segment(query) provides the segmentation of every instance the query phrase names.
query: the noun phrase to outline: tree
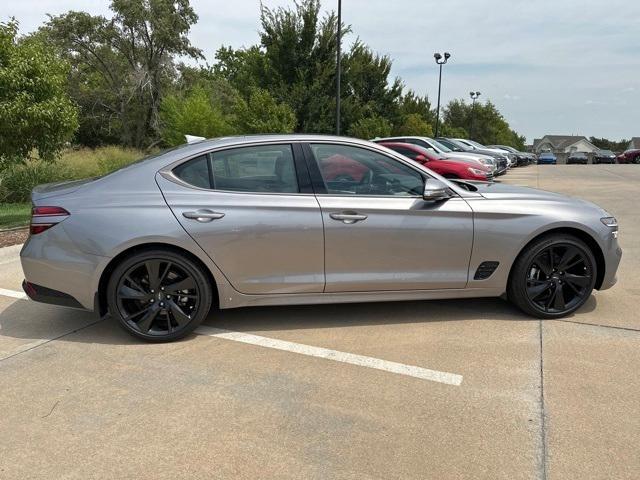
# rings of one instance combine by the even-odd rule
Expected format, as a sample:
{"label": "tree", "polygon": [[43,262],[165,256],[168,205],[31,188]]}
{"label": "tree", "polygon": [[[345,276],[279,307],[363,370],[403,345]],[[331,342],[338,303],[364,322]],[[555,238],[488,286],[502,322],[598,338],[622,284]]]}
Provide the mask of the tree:
{"label": "tree", "polygon": [[296,124],[296,119],[295,115],[289,106],[283,103],[277,103],[270,93],[264,89],[254,88],[250,93],[248,101],[239,106],[238,121],[238,129],[240,133],[292,133]]}
{"label": "tree", "polygon": [[174,56],[202,58],[200,50],[192,46],[187,36],[191,26],[197,21],[197,16],[187,0],[112,0],[110,7],[113,12],[111,19],[82,12],[71,11],[51,18],[38,34],[53,43],[72,66],[71,96],[81,105],[81,130],[83,139],[95,138],[108,140],[115,137],[126,145],[141,147],[154,143],[159,135],[159,111],[161,100],[175,77]]}
{"label": "tree", "polygon": [[397,126],[394,130],[394,135],[425,136],[429,137],[433,136],[433,130],[430,124],[426,122],[420,114],[416,113],[411,113],[404,116],[403,123]]}
{"label": "tree", "polygon": [[160,112],[162,130],[162,139],[169,147],[185,143],[185,134],[207,137],[215,137],[233,134],[235,129],[225,119],[223,112],[213,104],[207,91],[201,87],[196,87],[188,93],[181,95],[174,94],[166,96],[162,102]]}
{"label": "tree", "polygon": [[454,130],[466,130],[471,138],[483,144],[497,144],[508,145],[521,150],[525,148],[525,138],[510,128],[508,124],[492,102],[488,101],[484,103],[468,104],[463,100],[453,100],[445,107],[443,118],[445,129]]}
{"label": "tree", "polygon": [[621,152],[627,149],[630,142],[630,140],[623,139],[619,141],[615,141],[604,138],[597,138],[592,136],[589,139],[590,142],[597,147],[603,150],[610,150],[614,152]]}
{"label": "tree", "polygon": [[[300,132],[331,133],[335,132],[335,72],[337,19],[333,11],[321,17],[319,0],[300,0],[291,8],[270,9],[263,6],[261,10],[260,44],[240,50],[224,47],[217,51],[214,71],[234,86],[247,101],[256,87],[265,90],[279,103],[286,103],[294,113],[296,118],[295,131]],[[348,132],[355,123],[368,118],[382,118],[392,125],[401,121],[398,102],[402,91],[400,80],[388,81],[392,63],[388,57],[378,55],[358,39],[343,56],[342,95],[342,130]],[[342,34],[347,35],[351,31],[350,27],[342,25]]]}
{"label": "tree", "polygon": [[66,82],[69,66],[58,58],[43,44],[36,39],[18,38],[18,23],[13,19],[6,23],[0,23],[0,168],[26,159],[32,150],[36,150],[42,160],[52,160],[64,145],[72,136],[78,125],[76,108],[66,93]]}
{"label": "tree", "polygon": [[373,116],[369,117],[363,118],[352,124],[348,132],[350,136],[363,139],[368,140],[378,137],[388,137],[391,133],[391,124],[384,118],[377,116]]}

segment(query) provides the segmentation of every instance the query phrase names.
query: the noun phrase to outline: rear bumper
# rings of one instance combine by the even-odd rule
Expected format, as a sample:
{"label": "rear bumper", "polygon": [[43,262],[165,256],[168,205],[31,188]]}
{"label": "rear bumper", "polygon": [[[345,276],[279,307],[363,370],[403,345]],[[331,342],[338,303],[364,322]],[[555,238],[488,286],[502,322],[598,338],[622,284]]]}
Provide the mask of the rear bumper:
{"label": "rear bumper", "polygon": [[20,252],[21,262],[25,280],[28,285],[33,285],[36,290],[25,291],[29,297],[36,301],[92,310],[94,309],[95,293],[97,289],[96,275],[108,259],[104,257],[85,253],[80,250],[71,240],[64,230],[62,223],[40,234],[30,236]]}
{"label": "rear bumper", "polygon": [[24,280],[22,284],[23,289],[30,299],[38,302],[80,309],[84,309],[84,307],[74,298],[66,293],[31,283],[26,280]]}

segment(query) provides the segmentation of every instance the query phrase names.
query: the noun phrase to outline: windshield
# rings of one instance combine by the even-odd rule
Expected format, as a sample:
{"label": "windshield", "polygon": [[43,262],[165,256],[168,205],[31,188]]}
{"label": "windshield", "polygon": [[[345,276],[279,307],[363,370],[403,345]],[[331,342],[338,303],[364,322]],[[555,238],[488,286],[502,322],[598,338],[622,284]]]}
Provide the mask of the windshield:
{"label": "windshield", "polygon": [[428,142],[433,145],[436,149],[446,153],[448,153],[452,152],[452,150],[438,141],[432,139],[428,139]]}
{"label": "windshield", "polygon": [[459,145],[454,141],[449,139],[438,139],[437,141],[443,145],[444,145],[450,149],[450,150],[459,152],[466,151],[464,150],[466,149]]}
{"label": "windshield", "polygon": [[445,157],[439,153],[435,152],[432,151],[424,147],[417,145],[412,145],[412,148],[421,154],[426,156],[426,157],[430,159],[443,160],[447,158]]}
{"label": "windshield", "polygon": [[486,147],[484,145],[480,144],[479,143],[472,140],[466,140],[467,143],[469,143],[479,149],[486,149]]}
{"label": "windshield", "polygon": [[615,154],[610,150],[602,150],[598,153],[600,153],[600,155],[604,155],[611,156]]}

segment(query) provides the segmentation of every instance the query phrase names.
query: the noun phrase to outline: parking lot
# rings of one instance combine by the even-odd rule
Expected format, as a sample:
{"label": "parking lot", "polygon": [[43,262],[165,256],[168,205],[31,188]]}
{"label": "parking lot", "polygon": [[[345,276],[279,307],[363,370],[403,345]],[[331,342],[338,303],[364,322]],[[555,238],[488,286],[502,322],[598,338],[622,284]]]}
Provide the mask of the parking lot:
{"label": "parking lot", "polygon": [[579,312],[563,320],[542,322],[524,316],[500,299],[256,308],[214,312],[197,334],[177,343],[154,345],[137,342],[108,319],[100,320],[92,314],[34,303],[20,298],[22,275],[16,246],[0,250],[0,479],[53,478],[296,478],[459,479],[463,478],[548,479],[638,478],[640,474],[640,313],[640,167],[636,165],[524,166],[513,170],[499,181],[560,192],[594,201],[619,218],[623,253],[618,286],[595,294]]}

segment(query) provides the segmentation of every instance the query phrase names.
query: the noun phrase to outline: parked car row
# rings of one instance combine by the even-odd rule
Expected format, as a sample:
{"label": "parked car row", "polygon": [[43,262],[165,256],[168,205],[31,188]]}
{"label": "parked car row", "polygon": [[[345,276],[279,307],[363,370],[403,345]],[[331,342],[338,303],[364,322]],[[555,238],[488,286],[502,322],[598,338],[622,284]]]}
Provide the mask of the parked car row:
{"label": "parked car row", "polygon": [[443,176],[452,179],[491,181],[496,177],[504,174],[512,167],[527,165],[536,161],[535,155],[518,151],[510,147],[498,145],[486,146],[474,141],[466,139],[442,137],[433,138],[418,136],[396,136],[398,137],[377,138],[372,141],[399,153]]}
{"label": "parked car row", "polygon": [[[630,149],[617,156],[610,150],[600,150],[594,153],[592,159],[593,164],[635,163],[640,164],[640,149]],[[581,164],[585,165],[589,163],[589,158],[586,152],[571,152],[566,159],[566,164]],[[538,157],[537,164],[557,164],[557,156],[551,152],[543,152]]]}

